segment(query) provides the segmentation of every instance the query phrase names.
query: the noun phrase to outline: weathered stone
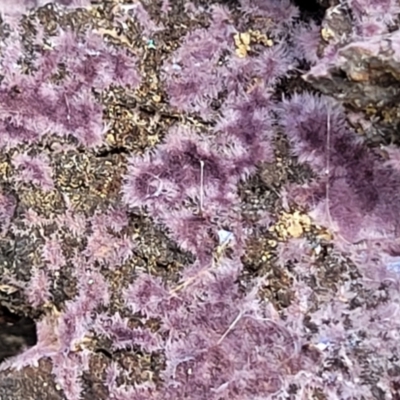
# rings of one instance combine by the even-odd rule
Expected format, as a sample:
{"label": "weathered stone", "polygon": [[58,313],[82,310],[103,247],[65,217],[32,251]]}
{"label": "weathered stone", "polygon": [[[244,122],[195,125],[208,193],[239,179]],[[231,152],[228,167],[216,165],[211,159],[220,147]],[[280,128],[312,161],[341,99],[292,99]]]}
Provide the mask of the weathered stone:
{"label": "weathered stone", "polygon": [[400,52],[398,48],[400,41],[400,32],[398,31],[383,36],[373,37],[366,41],[354,41],[342,47],[332,56],[326,56],[307,73],[303,76],[306,81],[310,83],[324,94],[331,95],[340,100],[351,105],[357,109],[363,109],[369,106],[374,106],[379,108],[396,103],[400,96]]}

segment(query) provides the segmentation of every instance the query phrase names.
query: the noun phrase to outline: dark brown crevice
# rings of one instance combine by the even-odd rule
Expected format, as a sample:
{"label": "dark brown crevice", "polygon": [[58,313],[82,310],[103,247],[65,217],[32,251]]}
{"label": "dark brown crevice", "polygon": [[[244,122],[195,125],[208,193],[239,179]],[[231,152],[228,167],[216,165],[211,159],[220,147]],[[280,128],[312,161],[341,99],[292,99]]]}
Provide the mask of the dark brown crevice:
{"label": "dark brown crevice", "polygon": [[322,21],[325,14],[326,9],[329,8],[330,4],[333,0],[292,0],[295,5],[299,8],[301,17],[302,20],[306,20],[311,19],[318,22]]}
{"label": "dark brown crevice", "polygon": [[6,306],[0,306],[0,363],[6,359],[17,355],[24,351],[25,349],[33,346],[37,343],[36,324],[31,318],[12,313]]}

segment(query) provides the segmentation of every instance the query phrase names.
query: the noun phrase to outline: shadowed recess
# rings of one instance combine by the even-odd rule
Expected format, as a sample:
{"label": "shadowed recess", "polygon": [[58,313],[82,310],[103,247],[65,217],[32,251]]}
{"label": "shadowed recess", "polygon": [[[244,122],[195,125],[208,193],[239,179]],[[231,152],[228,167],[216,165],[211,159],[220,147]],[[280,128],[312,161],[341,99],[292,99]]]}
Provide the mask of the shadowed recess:
{"label": "shadowed recess", "polygon": [[36,328],[35,322],[30,318],[21,316],[13,313],[7,308],[3,306],[0,306],[0,362],[2,362],[8,358],[19,354],[26,349],[33,346],[37,343]]}

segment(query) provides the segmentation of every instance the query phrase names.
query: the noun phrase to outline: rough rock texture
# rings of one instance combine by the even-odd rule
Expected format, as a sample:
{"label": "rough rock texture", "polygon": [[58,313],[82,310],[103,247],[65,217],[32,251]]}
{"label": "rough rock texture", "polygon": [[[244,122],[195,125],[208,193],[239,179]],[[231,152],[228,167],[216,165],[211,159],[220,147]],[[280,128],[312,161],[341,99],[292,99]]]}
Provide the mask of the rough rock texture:
{"label": "rough rock texture", "polygon": [[369,139],[371,143],[384,144],[399,143],[399,135],[393,132],[393,128],[400,125],[400,111],[398,106],[400,94],[399,86],[400,72],[400,54],[399,49],[400,37],[396,15],[392,18],[384,16],[383,11],[377,4],[375,14],[373,2],[363,17],[362,12],[355,4],[353,9],[345,2],[336,1],[331,3],[325,14],[320,30],[319,61],[302,77],[319,91],[337,99],[349,108],[349,120],[358,131]]}
{"label": "rough rock texture", "polygon": [[[400,95],[400,54],[398,46],[400,39],[400,31],[380,36],[375,36],[368,40],[353,41],[340,47],[334,55],[330,56],[329,60],[325,59],[311,69],[308,73],[304,75],[304,79],[325,94],[331,95],[359,110],[363,110],[369,106],[380,108],[391,106],[399,101]],[[337,26],[335,31],[331,28],[323,33],[339,43],[343,40],[348,42],[350,27],[346,16],[346,21],[339,20],[340,25],[343,21],[344,26]]]}
{"label": "rough rock texture", "polygon": [[[395,399],[399,397],[400,315],[399,241],[400,219],[400,154],[395,147],[379,155],[349,127],[341,101],[321,95],[320,91],[339,96],[338,88],[348,96],[361,96],[364,85],[383,91],[372,65],[355,65],[362,53],[349,54],[345,49],[362,41],[357,32],[371,25],[349,24],[346,8],[331,8],[321,26],[321,7],[335,7],[337,2],[316,2],[301,11],[290,0],[174,1],[103,1],[81,9],[78,2],[56,2],[28,12],[11,16],[0,24],[0,66],[4,79],[0,81],[0,336],[0,399],[125,400],[267,400]],[[385,52],[380,42],[373,49],[378,60]],[[300,77],[311,66],[310,83]],[[351,118],[368,125],[358,114]],[[380,38],[394,33],[383,29]]]}

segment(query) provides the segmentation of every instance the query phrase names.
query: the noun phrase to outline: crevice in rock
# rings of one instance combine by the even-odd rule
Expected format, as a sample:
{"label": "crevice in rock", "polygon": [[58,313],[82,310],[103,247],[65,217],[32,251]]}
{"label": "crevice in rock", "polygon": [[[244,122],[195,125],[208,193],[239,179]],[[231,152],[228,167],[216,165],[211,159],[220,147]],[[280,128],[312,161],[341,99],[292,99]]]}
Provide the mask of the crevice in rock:
{"label": "crevice in rock", "polygon": [[304,20],[312,19],[318,22],[321,22],[325,14],[326,9],[330,7],[330,1],[326,0],[293,0],[293,3],[299,8],[301,15],[301,19]]}
{"label": "crevice in rock", "polygon": [[6,306],[0,306],[0,363],[6,359],[18,355],[28,348],[33,346],[37,343],[36,324],[31,318],[13,313]]}

